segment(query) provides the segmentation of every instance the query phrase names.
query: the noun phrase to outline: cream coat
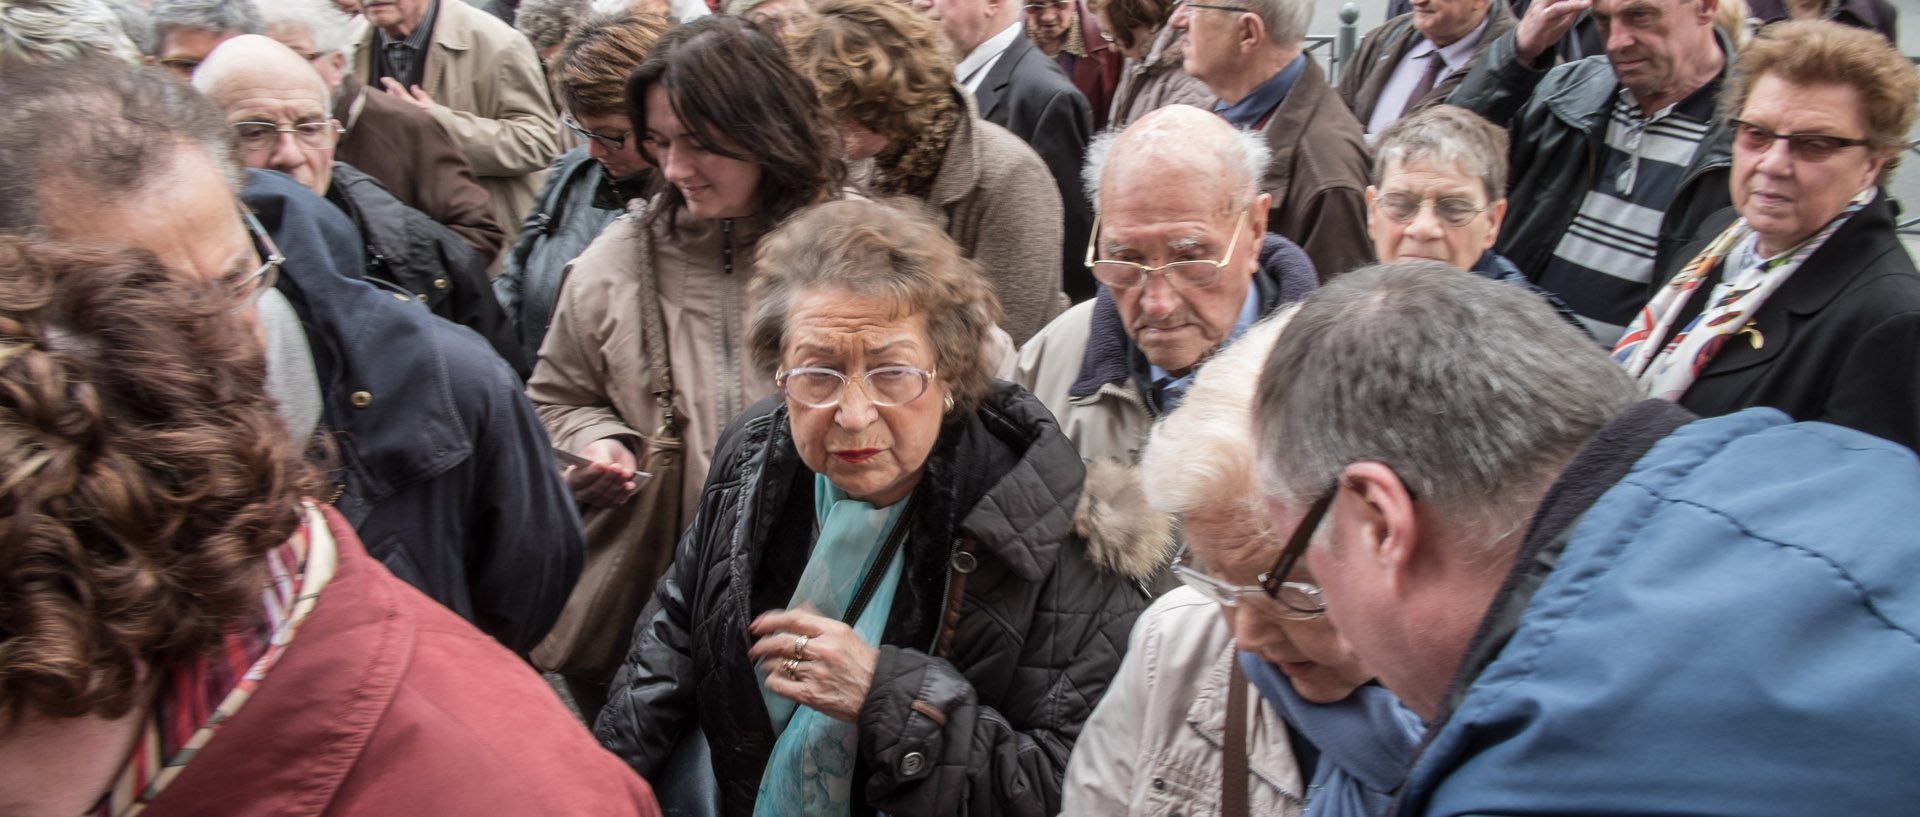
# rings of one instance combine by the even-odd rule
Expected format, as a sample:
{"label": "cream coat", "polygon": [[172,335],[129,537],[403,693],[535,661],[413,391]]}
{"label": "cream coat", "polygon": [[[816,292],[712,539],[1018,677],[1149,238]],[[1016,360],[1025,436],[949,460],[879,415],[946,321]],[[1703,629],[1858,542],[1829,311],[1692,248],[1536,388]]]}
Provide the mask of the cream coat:
{"label": "cream coat", "polygon": [[[1162,596],[1139,617],[1130,636],[1128,650],[1114,681],[1083,729],[1065,773],[1062,806],[1063,815],[1182,815],[1200,817],[1219,814],[1227,690],[1234,653],[1232,639],[1217,605],[1189,588],[1179,587]],[[1305,788],[1280,713],[1248,684],[1249,808],[1250,814],[1298,817]]]}
{"label": "cream coat", "polygon": [[1088,345],[1094,301],[1090,300],[1073,306],[1022,346],[1010,379],[1031,391],[1055,414],[1062,430],[1085,459],[1114,459],[1129,464],[1137,462],[1155,416],[1137,391],[1125,384],[1104,383],[1096,393],[1075,398],[1069,392],[1079,374]]}
{"label": "cream coat", "polygon": [[[451,134],[491,198],[496,220],[507,233],[505,247],[514,246],[519,226],[530,208],[548,167],[559,152],[556,137],[558,124],[539,60],[525,37],[498,19],[459,0],[444,0],[439,6],[421,87],[436,101],[431,115]],[[353,74],[364,79],[372,76],[371,61],[377,37],[373,27],[365,26],[354,53]]]}

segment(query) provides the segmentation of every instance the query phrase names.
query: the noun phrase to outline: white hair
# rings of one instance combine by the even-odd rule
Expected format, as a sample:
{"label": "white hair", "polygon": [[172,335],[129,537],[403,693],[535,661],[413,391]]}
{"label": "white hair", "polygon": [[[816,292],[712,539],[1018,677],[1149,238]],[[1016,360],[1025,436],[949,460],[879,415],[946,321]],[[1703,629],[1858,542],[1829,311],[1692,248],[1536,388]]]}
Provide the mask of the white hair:
{"label": "white hair", "polygon": [[191,86],[225,109],[227,103],[221,91],[231,76],[238,74],[255,75],[270,72],[284,71],[303,80],[310,78],[328,116],[332,116],[332,96],[324,80],[307,60],[283,44],[263,35],[244,35],[221,42],[193,72]]}
{"label": "white hair", "polygon": [[1120,132],[1110,130],[1099,135],[1088,147],[1083,172],[1083,187],[1096,210],[1100,210],[1100,183],[1116,150],[1123,154],[1122,172],[1136,162],[1145,163],[1177,162],[1190,165],[1211,156],[1220,166],[1190,175],[1194,183],[1228,190],[1232,198],[1228,209],[1243,209],[1260,193],[1259,184],[1271,160],[1271,151],[1260,133],[1238,130],[1217,115],[1189,105],[1173,105],[1153,111]]}
{"label": "white hair", "polygon": [[1286,46],[1297,45],[1305,41],[1314,9],[1314,0],[1245,0],[1249,10],[1261,18],[1265,26],[1269,43]]}
{"label": "white hair", "polygon": [[316,52],[322,55],[340,53],[348,67],[352,65],[355,42],[351,18],[338,10],[330,0],[272,0],[261,6],[260,11],[268,34],[278,39],[278,32],[293,31],[304,32],[311,40]]}
{"label": "white hair", "polygon": [[256,5],[250,0],[155,0],[150,10],[154,33],[149,56],[157,56],[166,35],[171,29],[181,28],[218,34],[233,32],[245,34],[262,34],[265,30]]}
{"label": "white hair", "polygon": [[0,65],[62,61],[102,54],[127,64],[139,64],[141,53],[135,41],[123,27],[122,19],[111,6],[100,0],[0,0]]}
{"label": "white hair", "polygon": [[1296,309],[1290,306],[1252,325],[1240,338],[1205,361],[1179,405],[1152,428],[1138,468],[1147,501],[1155,510],[1172,514],[1228,515],[1256,522],[1265,518],[1264,503],[1255,474],[1257,443],[1251,414],[1260,373],[1268,356]]}

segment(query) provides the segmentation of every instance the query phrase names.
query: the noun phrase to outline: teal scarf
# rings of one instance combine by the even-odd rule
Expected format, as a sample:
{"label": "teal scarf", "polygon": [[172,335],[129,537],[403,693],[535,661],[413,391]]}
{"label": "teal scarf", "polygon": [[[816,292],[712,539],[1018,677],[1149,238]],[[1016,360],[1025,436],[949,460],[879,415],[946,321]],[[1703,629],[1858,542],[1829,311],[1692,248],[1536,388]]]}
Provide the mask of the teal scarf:
{"label": "teal scarf", "polygon": [[[778,736],[758,792],[754,815],[847,815],[859,733],[856,724],[840,721],[767,691],[763,685],[763,697]],[[789,609],[810,603],[825,617],[841,618],[906,504],[905,500],[882,509],[850,498],[822,475],[816,475],[815,494],[819,535],[790,602]],[[879,642],[902,571],[903,558],[896,554],[858,621],[853,624],[854,633],[870,646]]]}

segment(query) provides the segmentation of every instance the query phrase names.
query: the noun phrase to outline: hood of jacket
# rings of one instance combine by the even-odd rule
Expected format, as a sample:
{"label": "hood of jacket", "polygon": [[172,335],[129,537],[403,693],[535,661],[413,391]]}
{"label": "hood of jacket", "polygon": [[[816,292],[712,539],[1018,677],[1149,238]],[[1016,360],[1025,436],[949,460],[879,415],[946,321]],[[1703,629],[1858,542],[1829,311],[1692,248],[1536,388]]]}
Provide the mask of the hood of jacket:
{"label": "hood of jacket", "polygon": [[[1127,333],[1110,290],[1102,284],[1098,290],[1090,321],[1089,333],[1080,371],[1069,392],[1072,397],[1091,395],[1107,384],[1124,384],[1130,379],[1135,357],[1143,355]],[[1303,298],[1317,288],[1318,280],[1312,263],[1298,246],[1281,236],[1269,233],[1264,237],[1259,256],[1259,265],[1252,279],[1259,301],[1259,315],[1264,316],[1277,307]]]}

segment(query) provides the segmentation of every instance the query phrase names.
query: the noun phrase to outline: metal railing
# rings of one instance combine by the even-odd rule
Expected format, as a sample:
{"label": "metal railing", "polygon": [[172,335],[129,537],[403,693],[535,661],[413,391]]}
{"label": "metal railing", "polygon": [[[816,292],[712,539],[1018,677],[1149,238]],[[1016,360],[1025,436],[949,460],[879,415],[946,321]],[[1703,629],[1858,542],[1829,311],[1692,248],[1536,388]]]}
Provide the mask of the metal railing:
{"label": "metal railing", "polygon": [[1341,23],[1335,35],[1307,35],[1304,50],[1310,54],[1320,50],[1325,54],[1327,78],[1330,83],[1337,82],[1343,68],[1355,50],[1358,36],[1357,23],[1361,12],[1355,3],[1349,2],[1342,5],[1339,12]]}

